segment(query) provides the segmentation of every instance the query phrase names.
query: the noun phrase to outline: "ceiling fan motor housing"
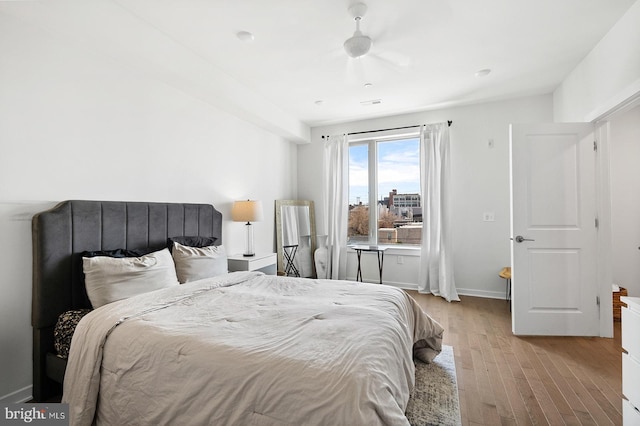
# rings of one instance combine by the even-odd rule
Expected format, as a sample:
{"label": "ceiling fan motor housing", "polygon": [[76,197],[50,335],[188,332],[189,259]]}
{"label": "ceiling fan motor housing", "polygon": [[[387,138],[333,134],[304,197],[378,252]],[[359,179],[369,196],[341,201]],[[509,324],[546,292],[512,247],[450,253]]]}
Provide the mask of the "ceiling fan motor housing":
{"label": "ceiling fan motor housing", "polygon": [[365,55],[370,49],[372,45],[372,40],[368,36],[364,35],[359,31],[355,31],[357,32],[350,38],[345,41],[344,46],[346,53],[351,57],[356,58]]}
{"label": "ceiling fan motor housing", "polygon": [[366,15],[367,8],[366,4],[359,2],[351,5],[348,10],[350,14],[354,19],[358,20]]}

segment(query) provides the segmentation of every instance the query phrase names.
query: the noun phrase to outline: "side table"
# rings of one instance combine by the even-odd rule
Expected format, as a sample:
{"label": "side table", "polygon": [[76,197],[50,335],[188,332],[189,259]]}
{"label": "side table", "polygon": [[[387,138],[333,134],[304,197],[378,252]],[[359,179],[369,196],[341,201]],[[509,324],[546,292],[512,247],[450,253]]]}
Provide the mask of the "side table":
{"label": "side table", "polygon": [[244,256],[241,254],[228,255],[228,268],[230,272],[239,271],[260,271],[270,275],[276,275],[277,267],[277,257],[276,253],[269,253],[265,254],[257,254],[253,256]]}
{"label": "side table", "polygon": [[349,247],[356,251],[357,257],[357,268],[356,281],[362,282],[361,260],[361,256],[363,251],[368,252],[374,252],[377,254],[379,274],[379,283],[382,284],[383,263],[384,257],[384,252],[387,248],[375,245],[350,245]]}

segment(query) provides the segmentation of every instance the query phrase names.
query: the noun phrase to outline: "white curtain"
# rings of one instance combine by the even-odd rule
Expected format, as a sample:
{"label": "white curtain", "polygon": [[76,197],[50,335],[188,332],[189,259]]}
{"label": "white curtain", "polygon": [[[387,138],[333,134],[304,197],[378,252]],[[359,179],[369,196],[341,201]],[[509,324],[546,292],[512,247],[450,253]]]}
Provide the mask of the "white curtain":
{"label": "white curtain", "polygon": [[421,131],[420,147],[421,151],[421,194],[423,210],[423,223],[420,265],[418,289],[420,293],[431,293],[442,297],[450,302],[460,300],[456,290],[453,271],[453,261],[451,212],[450,149],[448,123],[444,122],[424,126]]}
{"label": "white curtain", "polygon": [[348,146],[347,135],[341,135],[329,136],[325,144],[324,167],[324,188],[323,192],[325,211],[325,226],[327,230],[327,259],[326,278],[335,279],[346,279],[346,243],[348,216]]}

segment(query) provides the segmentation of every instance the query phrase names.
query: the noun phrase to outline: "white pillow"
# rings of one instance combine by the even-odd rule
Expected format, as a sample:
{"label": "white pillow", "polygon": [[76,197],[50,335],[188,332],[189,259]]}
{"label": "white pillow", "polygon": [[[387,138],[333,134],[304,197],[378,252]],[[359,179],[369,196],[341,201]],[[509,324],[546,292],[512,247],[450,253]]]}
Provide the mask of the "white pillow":
{"label": "white pillow", "polygon": [[94,309],[109,303],[136,295],[179,284],[177,278],[173,259],[168,248],[139,257],[114,258],[105,256],[83,257],[83,269],[85,276],[85,285],[87,294]]}
{"label": "white pillow", "polygon": [[209,246],[200,248],[185,246],[178,243],[174,242],[172,253],[176,268],[177,276],[180,283],[185,283],[191,281],[223,275],[228,273],[227,257],[226,252],[223,246]]}

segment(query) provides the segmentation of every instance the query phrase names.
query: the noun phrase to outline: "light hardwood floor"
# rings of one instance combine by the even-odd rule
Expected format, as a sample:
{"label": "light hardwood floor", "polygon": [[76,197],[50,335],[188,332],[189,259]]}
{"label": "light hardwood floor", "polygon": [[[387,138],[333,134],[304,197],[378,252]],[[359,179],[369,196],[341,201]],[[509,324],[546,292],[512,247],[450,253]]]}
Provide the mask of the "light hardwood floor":
{"label": "light hardwood floor", "polygon": [[461,296],[461,302],[448,303],[439,297],[408,291],[426,311],[445,328],[444,344],[453,346],[458,380],[462,425],[580,425],[622,425],[621,384],[622,380],[620,322],[614,323],[614,338],[546,337],[516,337],[511,332],[511,317],[507,301]]}

